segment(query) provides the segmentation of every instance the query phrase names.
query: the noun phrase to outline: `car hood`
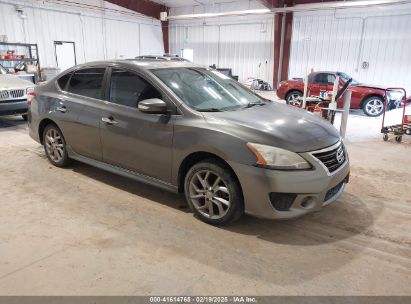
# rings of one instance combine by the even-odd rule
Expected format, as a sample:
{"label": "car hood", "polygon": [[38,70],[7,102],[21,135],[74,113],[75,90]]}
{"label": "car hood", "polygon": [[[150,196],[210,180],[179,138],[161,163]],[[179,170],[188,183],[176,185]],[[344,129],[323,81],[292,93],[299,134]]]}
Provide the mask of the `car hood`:
{"label": "car hood", "polygon": [[319,116],[303,110],[275,102],[271,102],[263,106],[255,106],[251,108],[236,111],[214,112],[203,112],[205,119],[218,130],[233,134],[246,140],[252,142],[269,145],[289,150],[295,152],[305,152],[318,150],[332,145],[340,140],[339,132],[329,123]]}
{"label": "car hood", "polygon": [[353,87],[358,87],[369,88],[373,88],[377,89],[386,90],[387,87],[379,85],[368,84],[360,83],[358,84],[353,85]]}
{"label": "car hood", "polygon": [[22,79],[15,75],[5,74],[1,75],[0,76],[0,89],[24,89],[30,87],[34,87],[35,85],[29,81],[25,80]]}

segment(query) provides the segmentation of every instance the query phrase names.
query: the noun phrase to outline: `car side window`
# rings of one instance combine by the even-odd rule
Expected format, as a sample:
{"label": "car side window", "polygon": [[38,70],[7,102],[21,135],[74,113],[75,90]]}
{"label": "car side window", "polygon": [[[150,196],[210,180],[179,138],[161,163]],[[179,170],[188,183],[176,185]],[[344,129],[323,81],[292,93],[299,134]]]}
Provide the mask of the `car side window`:
{"label": "car side window", "polygon": [[113,69],[112,72],[110,82],[110,92],[109,101],[113,103],[131,107],[136,108],[139,102],[146,99],[155,98],[162,99],[162,94],[154,87],[144,79],[138,75],[132,72],[120,69]]}
{"label": "car side window", "polygon": [[320,73],[316,75],[315,78],[314,82],[316,83],[325,84],[333,84],[335,79],[335,75],[326,73]]}
{"label": "car side window", "polygon": [[58,85],[61,90],[65,91],[67,87],[67,84],[72,74],[73,73],[69,73],[67,74],[66,74],[61,77],[57,80]]}
{"label": "car side window", "polygon": [[336,76],[335,78],[335,75],[331,74],[327,74],[327,81],[329,84],[333,84],[335,80]]}
{"label": "car side window", "polygon": [[86,68],[75,71],[73,75],[70,80],[68,91],[71,93],[93,98],[101,99],[102,91],[102,86],[105,70],[105,68]]}

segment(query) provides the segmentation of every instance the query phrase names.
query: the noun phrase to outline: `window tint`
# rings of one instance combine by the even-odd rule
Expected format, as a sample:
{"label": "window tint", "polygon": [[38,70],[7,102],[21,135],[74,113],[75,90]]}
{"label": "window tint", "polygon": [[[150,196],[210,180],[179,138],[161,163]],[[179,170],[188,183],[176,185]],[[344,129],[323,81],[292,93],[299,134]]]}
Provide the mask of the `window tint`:
{"label": "window tint", "polygon": [[136,108],[139,101],[151,98],[162,98],[162,95],[154,87],[141,77],[134,73],[127,71],[119,69],[113,69],[112,72],[110,84],[110,102],[119,104],[131,107]]}
{"label": "window tint", "polygon": [[101,94],[102,84],[104,76],[105,68],[88,68],[86,69],[82,69],[75,72],[71,78],[69,88],[69,92],[80,95],[94,98],[101,99]]}
{"label": "window tint", "polygon": [[315,82],[317,83],[330,84],[334,83],[335,77],[336,76],[332,74],[320,73],[315,76]]}
{"label": "window tint", "polygon": [[58,86],[59,86],[61,90],[66,90],[66,87],[72,73],[67,73],[69,74],[66,74],[61,77],[57,80]]}

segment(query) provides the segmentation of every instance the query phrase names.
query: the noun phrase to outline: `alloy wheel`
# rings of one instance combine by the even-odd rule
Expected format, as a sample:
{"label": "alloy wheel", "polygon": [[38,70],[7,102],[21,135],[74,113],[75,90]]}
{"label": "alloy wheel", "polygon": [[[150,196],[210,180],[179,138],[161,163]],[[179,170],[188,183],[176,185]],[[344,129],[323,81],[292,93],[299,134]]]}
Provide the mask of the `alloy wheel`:
{"label": "alloy wheel", "polygon": [[220,219],[226,215],[229,210],[231,205],[230,198],[230,194],[226,184],[218,174],[210,170],[201,170],[194,174],[190,181],[189,190],[190,199],[196,210],[204,216],[211,219]]}
{"label": "alloy wheel", "polygon": [[301,101],[300,101],[297,99],[301,96],[299,94],[295,93],[289,95],[287,100],[289,105],[296,106],[301,106]]}
{"label": "alloy wheel", "polygon": [[45,144],[47,152],[52,161],[57,163],[61,161],[63,159],[64,155],[64,145],[62,137],[58,130],[52,128],[48,130],[47,130],[45,138]]}
{"label": "alloy wheel", "polygon": [[369,100],[366,105],[366,110],[368,114],[375,115],[375,116],[381,113],[383,109],[384,105],[382,101],[380,99],[376,98]]}

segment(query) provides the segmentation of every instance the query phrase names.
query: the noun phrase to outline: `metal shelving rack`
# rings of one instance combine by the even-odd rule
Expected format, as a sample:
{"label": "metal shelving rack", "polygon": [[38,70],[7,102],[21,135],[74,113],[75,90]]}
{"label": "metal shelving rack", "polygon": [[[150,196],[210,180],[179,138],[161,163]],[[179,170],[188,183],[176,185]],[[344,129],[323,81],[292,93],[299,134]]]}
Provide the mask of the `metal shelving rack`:
{"label": "metal shelving rack", "polygon": [[24,55],[26,58],[4,59],[0,59],[0,63],[6,68],[14,68],[18,64],[22,62],[26,62],[31,63],[36,65],[37,69],[38,75],[40,75],[40,63],[39,59],[38,46],[37,44],[15,43],[4,42],[0,42],[0,53],[4,53],[10,50],[14,50],[16,55]]}

